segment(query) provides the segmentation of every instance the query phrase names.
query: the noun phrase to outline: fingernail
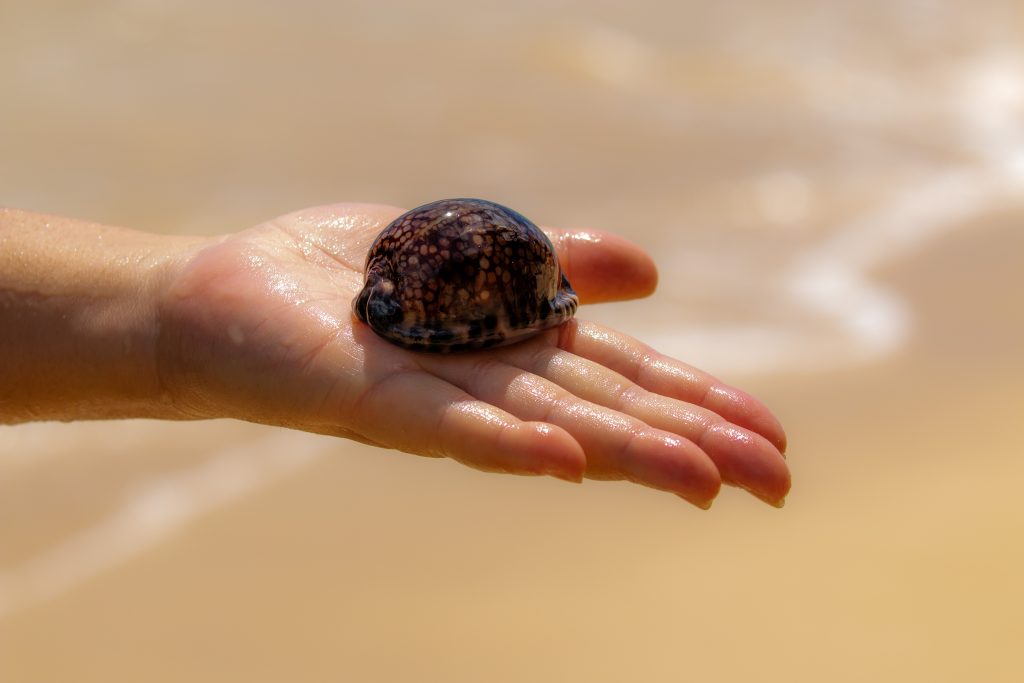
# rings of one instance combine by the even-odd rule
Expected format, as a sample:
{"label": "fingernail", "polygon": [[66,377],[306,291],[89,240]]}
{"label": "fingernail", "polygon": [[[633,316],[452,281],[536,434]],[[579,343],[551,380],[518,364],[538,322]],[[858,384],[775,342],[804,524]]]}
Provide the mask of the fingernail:
{"label": "fingernail", "polygon": [[583,478],[582,473],[577,471],[574,469],[572,470],[560,468],[546,468],[542,470],[542,474],[560,479],[572,483],[578,484],[582,483]]}
{"label": "fingernail", "polygon": [[684,500],[699,508],[703,510],[709,510],[712,506],[714,499],[706,500],[702,500],[690,498],[685,496],[681,494],[675,494]]}
{"label": "fingernail", "polygon": [[784,507],[786,500],[786,496],[785,494],[780,497],[772,498],[768,492],[759,491],[752,487],[750,487],[740,484],[738,486],[763,502],[774,507],[779,508]]}

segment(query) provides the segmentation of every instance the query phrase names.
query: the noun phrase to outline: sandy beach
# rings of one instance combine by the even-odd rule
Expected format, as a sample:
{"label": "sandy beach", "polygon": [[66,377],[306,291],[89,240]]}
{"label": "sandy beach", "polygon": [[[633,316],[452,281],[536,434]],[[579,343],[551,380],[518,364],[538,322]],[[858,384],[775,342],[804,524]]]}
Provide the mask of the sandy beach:
{"label": "sandy beach", "polygon": [[446,1],[431,10],[317,3],[288,10],[234,3],[108,3],[89,11],[57,6],[2,9],[0,145],[0,203],[167,233],[219,234],[305,206],[352,199],[409,205],[449,195],[487,196],[522,209],[544,224],[616,230],[652,250],[661,270],[660,292],[642,302],[584,307],[579,315],[614,325],[752,392],[776,410],[788,432],[794,487],[784,509],[771,509],[738,490],[724,490],[710,512],[629,484],[502,477],[344,441],[230,421],[187,423],[132,421],[0,426],[0,681],[681,681],[1018,681],[1024,673],[1024,507],[1021,503],[1024,292],[1024,14],[1012,3],[987,2],[970,9],[951,3],[730,5],[729,10],[699,3],[501,7]]}

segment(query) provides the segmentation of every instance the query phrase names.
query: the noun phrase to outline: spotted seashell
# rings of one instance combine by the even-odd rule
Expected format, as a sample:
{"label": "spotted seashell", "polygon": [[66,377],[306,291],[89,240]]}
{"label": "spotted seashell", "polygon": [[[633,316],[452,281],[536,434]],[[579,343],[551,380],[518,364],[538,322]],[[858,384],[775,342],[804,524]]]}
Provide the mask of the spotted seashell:
{"label": "spotted seashell", "polygon": [[519,341],[568,320],[574,315],[579,300],[561,271],[553,245],[541,230],[519,213],[490,201],[475,199],[451,199],[432,202],[405,213],[384,229],[371,245],[365,267],[365,286],[353,302],[354,314],[386,340],[409,349],[440,352],[476,349]]}

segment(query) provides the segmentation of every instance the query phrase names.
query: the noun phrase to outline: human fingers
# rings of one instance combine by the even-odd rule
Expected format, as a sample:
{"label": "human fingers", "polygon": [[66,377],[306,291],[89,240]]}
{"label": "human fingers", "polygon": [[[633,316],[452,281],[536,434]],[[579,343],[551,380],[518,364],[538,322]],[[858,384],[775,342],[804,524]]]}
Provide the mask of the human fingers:
{"label": "human fingers", "polygon": [[475,398],[444,380],[416,370],[407,369],[395,372],[373,382],[355,403],[357,429],[365,438],[382,445],[421,455],[448,457],[478,469],[520,474],[547,474],[571,481],[581,481],[586,463],[584,453],[579,444],[563,429],[543,422],[525,421],[493,405]]}
{"label": "human fingers", "polygon": [[520,419],[551,424],[566,431],[581,445],[586,456],[588,477],[596,479],[626,479],[655,488],[670,491],[703,508],[709,507],[720,486],[720,476],[714,464],[696,444],[680,435],[650,426],[636,417],[584,400],[547,379],[509,364],[493,355],[472,354],[467,356],[425,359],[422,363],[427,369],[481,400],[516,415]]}
{"label": "human fingers", "polygon": [[724,383],[707,373],[656,351],[627,335],[591,322],[572,320],[559,328],[558,345],[562,348],[611,369],[649,391],[707,408],[733,423],[761,435],[784,454],[787,446],[786,435],[779,421],[765,405],[749,394]]}
{"label": "human fingers", "polygon": [[770,504],[780,507],[790,487],[790,475],[784,459],[778,449],[760,434],[739,426],[712,410],[648,390],[609,368],[565,350],[549,345],[531,348],[525,345],[510,348],[504,356],[505,360],[526,371],[545,378],[577,398],[634,417],[651,426],[684,437],[695,444],[711,458],[725,483],[741,487]]}
{"label": "human fingers", "polygon": [[554,244],[562,270],[579,296],[582,303],[593,303],[634,299],[650,295],[656,287],[658,276],[656,267],[650,256],[639,246],[622,237],[610,233],[593,230],[571,230],[546,228],[545,231]]}

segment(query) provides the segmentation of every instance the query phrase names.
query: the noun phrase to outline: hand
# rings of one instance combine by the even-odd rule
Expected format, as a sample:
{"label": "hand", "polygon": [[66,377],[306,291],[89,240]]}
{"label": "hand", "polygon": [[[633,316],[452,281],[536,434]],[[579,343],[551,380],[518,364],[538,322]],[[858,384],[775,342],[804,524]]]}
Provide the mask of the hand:
{"label": "hand", "polygon": [[[161,384],[179,411],[190,417],[231,417],[339,436],[421,455],[452,458],[478,469],[521,474],[548,474],[568,480],[623,479],[672,492],[701,507],[709,507],[722,482],[744,488],[770,504],[781,505],[790,485],[783,430],[770,411],[755,399],[683,363],[661,355],[624,334],[578,319],[513,346],[461,354],[441,355],[405,351],[381,339],[351,314],[351,302],[362,287],[364,259],[372,239],[402,210],[387,206],[347,204],[303,210],[199,247],[173,273],[160,303],[158,357]],[[584,304],[646,296],[657,282],[654,264],[642,250],[618,237],[602,233],[549,230],[562,266]]]}

